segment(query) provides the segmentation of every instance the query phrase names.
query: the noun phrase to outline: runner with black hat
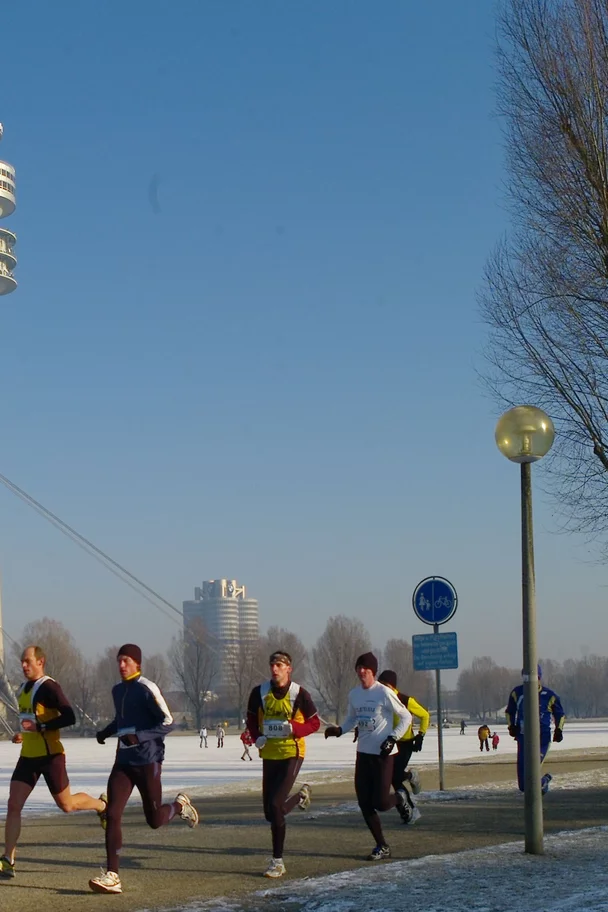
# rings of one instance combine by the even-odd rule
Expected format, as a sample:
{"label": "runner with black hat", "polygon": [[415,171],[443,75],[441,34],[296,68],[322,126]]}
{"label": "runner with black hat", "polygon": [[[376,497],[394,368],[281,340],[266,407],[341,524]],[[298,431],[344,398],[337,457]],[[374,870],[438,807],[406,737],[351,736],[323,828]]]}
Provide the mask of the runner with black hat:
{"label": "runner with black hat", "polygon": [[118,872],[122,840],[121,822],[124,809],[135,786],[140,792],[146,821],[151,828],[156,829],[166,824],[178,814],[192,828],[198,824],[199,816],[186,794],[180,792],[171,804],[162,804],[161,770],[165,751],[164,739],[174,726],[173,718],[158,685],[141,675],[142,651],[136,644],[125,644],[118,650],[117,659],[121,682],[113,688],[112,695],[116,713],[113,721],[95,737],[100,745],[108,738],[115,735],[118,739],[115,762],[110,774],[107,791],[108,801],[105,813],[107,866],[106,872],[89,881],[90,888],[97,893],[122,893],[122,887]]}
{"label": "runner with black hat", "polygon": [[355,774],[355,790],[362,815],[376,842],[375,846],[368,858],[372,860],[382,860],[390,857],[391,851],[384,838],[378,811],[386,811],[395,807],[404,807],[407,801],[403,788],[391,795],[391,786],[393,774],[393,756],[396,752],[396,744],[412,723],[412,715],[399,700],[393,691],[376,681],[378,662],[373,653],[369,652],[358,657],[354,666],[361,685],[350,690],[347,716],[340,726],[328,726],[325,730],[325,737],[338,737],[354,728],[358,727],[357,752]]}

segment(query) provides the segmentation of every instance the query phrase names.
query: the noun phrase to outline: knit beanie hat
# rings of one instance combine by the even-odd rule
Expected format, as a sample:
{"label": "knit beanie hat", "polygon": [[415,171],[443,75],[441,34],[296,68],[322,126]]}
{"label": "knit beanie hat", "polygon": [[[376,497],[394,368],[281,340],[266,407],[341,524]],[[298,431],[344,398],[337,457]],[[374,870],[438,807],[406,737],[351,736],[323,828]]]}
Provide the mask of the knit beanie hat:
{"label": "knit beanie hat", "polygon": [[134,644],[123,644],[118,651],[117,657],[124,656],[132,658],[137,665],[141,666],[142,660],[142,651],[140,647]]}
{"label": "knit beanie hat", "polygon": [[395,672],[391,670],[386,670],[381,673],[378,679],[379,682],[397,689],[397,676]]}
{"label": "knit beanie hat", "polygon": [[355,670],[359,667],[363,667],[369,669],[376,675],[378,670],[378,663],[377,659],[372,652],[367,652],[358,657],[355,663]]}

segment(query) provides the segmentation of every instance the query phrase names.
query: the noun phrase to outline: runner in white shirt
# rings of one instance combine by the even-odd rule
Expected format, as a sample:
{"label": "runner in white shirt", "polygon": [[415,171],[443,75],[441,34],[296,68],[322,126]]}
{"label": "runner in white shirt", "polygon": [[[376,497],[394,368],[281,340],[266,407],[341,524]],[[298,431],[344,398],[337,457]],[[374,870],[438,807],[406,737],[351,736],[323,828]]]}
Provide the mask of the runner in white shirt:
{"label": "runner in white shirt", "polygon": [[362,815],[376,842],[376,846],[368,857],[372,860],[380,860],[391,857],[390,849],[385,841],[378,812],[405,806],[406,796],[402,789],[391,795],[391,784],[393,772],[393,755],[396,751],[395,744],[407,730],[412,722],[412,716],[392,691],[375,680],[378,669],[378,662],[372,652],[361,655],[356,661],[356,671],[361,683],[350,692],[347,716],[340,726],[327,726],[324,737],[339,737],[357,726],[358,732],[355,777],[355,790]]}

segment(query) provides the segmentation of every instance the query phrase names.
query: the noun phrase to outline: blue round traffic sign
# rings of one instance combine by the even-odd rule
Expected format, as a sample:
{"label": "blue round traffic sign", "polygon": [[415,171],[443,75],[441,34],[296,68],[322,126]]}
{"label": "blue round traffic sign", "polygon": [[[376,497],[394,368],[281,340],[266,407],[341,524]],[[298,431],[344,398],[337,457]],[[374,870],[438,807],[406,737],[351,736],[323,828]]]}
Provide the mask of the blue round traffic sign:
{"label": "blue round traffic sign", "polygon": [[435,576],[422,580],[414,590],[412,601],[415,614],[424,623],[431,625],[446,623],[454,614],[457,608],[458,600],[456,591],[452,584],[444,578]]}

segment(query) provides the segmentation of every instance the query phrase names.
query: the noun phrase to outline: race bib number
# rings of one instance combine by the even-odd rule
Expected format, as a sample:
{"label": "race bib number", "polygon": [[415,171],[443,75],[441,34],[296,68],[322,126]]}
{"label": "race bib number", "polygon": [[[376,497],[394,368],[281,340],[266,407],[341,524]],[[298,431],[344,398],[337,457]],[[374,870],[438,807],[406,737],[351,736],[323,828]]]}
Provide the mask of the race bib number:
{"label": "race bib number", "polygon": [[361,717],[357,719],[357,724],[360,733],[367,732],[373,732],[376,728],[376,721],[375,717]]}
{"label": "race bib number", "polygon": [[23,722],[28,721],[35,723],[37,722],[36,715],[33,713],[19,713],[19,724],[21,729],[23,730]]}
{"label": "race bib number", "polygon": [[264,735],[268,738],[281,738],[285,737],[285,724],[284,720],[265,720],[263,726]]}

